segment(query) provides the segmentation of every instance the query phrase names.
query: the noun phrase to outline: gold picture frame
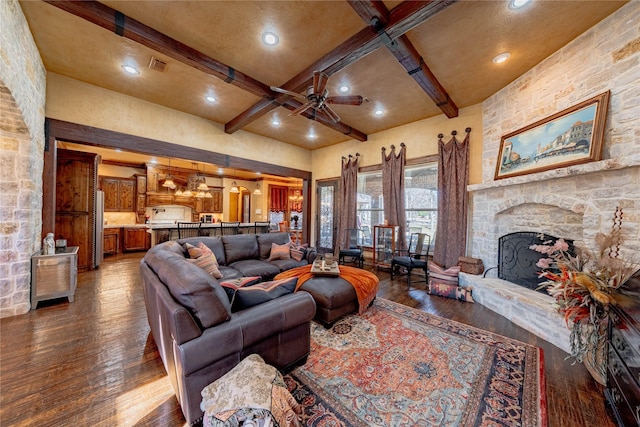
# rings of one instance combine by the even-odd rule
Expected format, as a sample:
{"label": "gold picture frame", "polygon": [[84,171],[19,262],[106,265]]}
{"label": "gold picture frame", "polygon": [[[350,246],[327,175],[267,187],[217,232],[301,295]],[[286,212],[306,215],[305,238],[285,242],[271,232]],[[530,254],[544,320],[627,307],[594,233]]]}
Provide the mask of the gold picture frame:
{"label": "gold picture frame", "polygon": [[607,91],[523,128],[507,134],[502,137],[495,170],[495,180],[528,174],[600,160],[602,155],[602,149],[607,111],[610,93]]}

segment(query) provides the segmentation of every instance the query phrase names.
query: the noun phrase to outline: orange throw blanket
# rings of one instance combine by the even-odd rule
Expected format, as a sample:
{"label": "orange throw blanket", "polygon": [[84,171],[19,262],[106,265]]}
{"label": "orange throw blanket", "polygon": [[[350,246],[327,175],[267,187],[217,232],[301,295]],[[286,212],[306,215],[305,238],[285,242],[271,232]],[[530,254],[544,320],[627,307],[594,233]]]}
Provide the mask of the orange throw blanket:
{"label": "orange throw blanket", "polygon": [[[340,273],[339,277],[342,278],[351,284],[356,292],[359,305],[359,314],[362,314],[374,299],[377,293],[379,286],[379,280],[376,275],[368,271],[354,267],[340,266]],[[285,279],[285,278],[298,277],[296,292],[304,282],[314,277],[310,271],[312,266],[308,265],[288,270],[275,276],[274,280]]]}

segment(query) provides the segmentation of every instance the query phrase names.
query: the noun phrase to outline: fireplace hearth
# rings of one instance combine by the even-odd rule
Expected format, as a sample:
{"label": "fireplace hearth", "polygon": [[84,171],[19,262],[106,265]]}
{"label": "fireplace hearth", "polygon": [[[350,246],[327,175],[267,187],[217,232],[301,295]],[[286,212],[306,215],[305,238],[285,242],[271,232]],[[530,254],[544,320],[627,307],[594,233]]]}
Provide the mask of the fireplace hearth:
{"label": "fireplace hearth", "polygon": [[[535,265],[544,255],[529,248],[533,245],[539,245],[543,244],[552,245],[560,238],[548,234],[532,232],[513,232],[505,235],[499,238],[498,247],[498,278],[529,289],[538,291],[546,294],[546,289],[539,289],[541,283],[543,283],[546,279],[538,277],[541,269]],[[569,247],[568,253],[574,255],[573,240],[563,239],[568,243]]]}

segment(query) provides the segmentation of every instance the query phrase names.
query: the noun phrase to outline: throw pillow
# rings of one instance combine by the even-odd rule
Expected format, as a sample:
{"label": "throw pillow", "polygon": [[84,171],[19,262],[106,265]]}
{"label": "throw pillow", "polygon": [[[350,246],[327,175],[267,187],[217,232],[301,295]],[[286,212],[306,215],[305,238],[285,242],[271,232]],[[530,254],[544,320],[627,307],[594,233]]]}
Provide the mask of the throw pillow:
{"label": "throw pillow", "polygon": [[236,291],[241,288],[246,286],[250,286],[258,283],[261,281],[261,277],[257,276],[255,277],[243,277],[235,279],[229,280],[220,281],[220,284],[226,292],[230,302],[232,303],[235,296]]}
{"label": "throw pillow", "polygon": [[465,302],[474,302],[472,296],[472,289],[470,288],[461,287],[456,284],[447,283],[443,283],[435,280],[429,280],[429,294],[436,295],[448,298],[455,299]]}
{"label": "throw pillow", "polygon": [[270,256],[268,261],[271,261],[281,259],[286,260],[291,259],[290,253],[290,249],[291,245],[290,243],[279,245],[275,243],[272,243],[271,248]]}
{"label": "throw pillow", "polygon": [[308,245],[308,244],[299,245],[291,244],[290,251],[290,257],[296,261],[300,261],[305,257]]}
{"label": "throw pillow", "polygon": [[236,290],[233,304],[232,305],[232,312],[242,310],[277,298],[287,294],[293,293],[296,287],[298,278],[293,276],[292,278],[283,279],[260,283],[250,286],[242,287]]}
{"label": "throw pillow", "polygon": [[188,253],[190,257],[190,258],[194,259],[198,258],[203,255],[202,254],[202,250],[199,248],[189,243],[185,243],[183,247]]}
{"label": "throw pillow", "polygon": [[[185,246],[189,252],[189,253],[192,258],[186,260],[192,263],[203,269],[212,276],[220,280],[223,276],[219,269],[217,259],[211,250],[203,243],[199,242],[197,247],[194,247],[186,242]],[[193,258],[193,255],[200,255],[195,258]]]}

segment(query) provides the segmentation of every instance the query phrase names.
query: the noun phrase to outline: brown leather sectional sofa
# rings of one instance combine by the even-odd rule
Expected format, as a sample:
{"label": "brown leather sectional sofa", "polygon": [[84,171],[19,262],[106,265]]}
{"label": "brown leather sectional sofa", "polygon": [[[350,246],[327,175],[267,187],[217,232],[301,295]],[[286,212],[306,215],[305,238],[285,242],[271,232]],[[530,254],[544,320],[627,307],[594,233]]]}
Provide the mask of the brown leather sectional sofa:
{"label": "brown leather sectional sofa", "polygon": [[216,237],[200,237],[162,243],[149,250],[141,262],[141,273],[148,319],[155,342],[187,422],[193,424],[203,417],[200,392],[204,387],[223,375],[250,354],[257,353],[269,364],[284,369],[304,362],[310,351],[310,322],[316,311],[316,304],[308,292],[292,293],[252,307],[232,313],[228,297],[218,281],[199,267],[187,261],[188,255],[181,243],[187,241],[204,242],[217,256],[224,279],[245,276],[261,276],[267,281],[279,272],[306,263],[310,259],[268,261],[271,243],[283,243],[289,240],[287,232]]}

